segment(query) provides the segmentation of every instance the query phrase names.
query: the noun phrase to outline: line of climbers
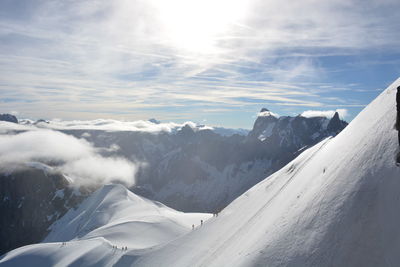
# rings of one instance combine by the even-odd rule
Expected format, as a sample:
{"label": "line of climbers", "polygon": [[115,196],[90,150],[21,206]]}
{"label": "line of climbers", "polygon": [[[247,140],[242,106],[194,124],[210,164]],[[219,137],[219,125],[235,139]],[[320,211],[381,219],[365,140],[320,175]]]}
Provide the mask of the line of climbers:
{"label": "line of climbers", "polygon": [[[213,217],[218,217],[219,212],[215,212],[217,213],[213,213]],[[200,220],[200,226],[202,226],[204,222],[202,221],[204,220]],[[193,223],[192,225],[192,230],[196,229],[195,228],[195,226]]]}
{"label": "line of climbers", "polygon": [[[127,246],[123,247],[125,246],[121,247],[121,250],[126,251],[128,249]],[[114,245],[111,247],[114,249],[118,249],[118,246]]]}
{"label": "line of climbers", "polygon": [[[122,245],[121,250],[126,251],[127,251],[128,247],[127,246],[123,246]],[[118,246],[114,245],[112,245],[112,249],[118,249]],[[67,242],[62,242],[62,246],[66,246],[67,244]]]}

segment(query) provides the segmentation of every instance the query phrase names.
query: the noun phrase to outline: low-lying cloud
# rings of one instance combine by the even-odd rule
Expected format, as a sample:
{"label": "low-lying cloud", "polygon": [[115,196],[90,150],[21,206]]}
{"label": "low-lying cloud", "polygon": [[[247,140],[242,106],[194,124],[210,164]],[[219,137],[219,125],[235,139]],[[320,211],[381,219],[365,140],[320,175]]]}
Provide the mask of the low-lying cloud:
{"label": "low-lying cloud", "polygon": [[301,115],[301,116],[309,118],[312,117],[324,117],[331,118],[334,116],[335,112],[338,112],[341,119],[344,119],[348,114],[348,113],[347,109],[339,109],[335,110],[327,110],[323,111],[315,110],[310,110],[304,111]]}
{"label": "low-lying cloud", "polygon": [[8,170],[24,166],[30,162],[40,162],[52,166],[57,170],[67,175],[77,184],[91,184],[112,182],[116,181],[121,182],[129,186],[133,185],[135,181],[135,175],[139,165],[121,157],[104,157],[99,153],[103,148],[97,148],[84,139],[79,139],[69,135],[56,131],[45,129],[39,129],[34,131],[29,131],[11,135],[0,135],[0,169],[4,170]]}
{"label": "low-lying cloud", "polygon": [[[59,130],[92,130],[115,131],[128,131],[141,132],[154,133],[165,132],[169,133],[174,132],[182,128],[183,126],[188,125],[192,128],[199,128],[196,123],[189,121],[181,124],[172,122],[159,123],[155,123],[150,121],[141,120],[133,121],[123,121],[108,119],[97,119],[95,120],[74,120],[70,121],[58,120],[52,120],[47,123],[40,123],[36,125],[36,127],[48,129]],[[86,135],[90,135],[90,133],[83,133]]]}
{"label": "low-lying cloud", "polygon": [[[35,123],[35,120],[25,119],[21,119],[19,124],[0,121],[0,134],[7,134],[16,131],[54,130],[56,131],[81,130],[86,130],[79,136],[83,139],[90,139],[92,135],[89,131],[94,131],[121,132],[125,131],[151,133],[151,134],[168,133],[173,134],[177,132],[185,126],[188,126],[195,131],[208,130],[212,130],[221,135],[230,135],[235,134],[246,135],[248,131],[243,129],[236,129],[217,127],[212,127],[207,125],[199,124],[191,121],[187,121],[183,123],[151,121],[140,120],[136,121],[123,121],[108,119],[84,120],[73,120],[71,121],[56,119],[45,122]],[[100,148],[99,151],[115,152],[121,149],[115,143],[108,148]],[[271,113],[275,116],[279,116],[276,113]]]}

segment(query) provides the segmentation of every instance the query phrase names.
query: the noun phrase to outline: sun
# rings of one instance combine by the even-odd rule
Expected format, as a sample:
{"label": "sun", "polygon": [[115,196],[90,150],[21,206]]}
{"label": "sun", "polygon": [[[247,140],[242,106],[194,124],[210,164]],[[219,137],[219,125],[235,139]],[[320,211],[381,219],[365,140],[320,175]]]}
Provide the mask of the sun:
{"label": "sun", "polygon": [[225,38],[229,38],[233,33],[233,29],[244,19],[246,12],[246,1],[238,0],[154,0],[153,3],[156,8],[162,29],[164,40],[184,52],[203,54],[209,54],[218,53],[220,48],[219,43]]}

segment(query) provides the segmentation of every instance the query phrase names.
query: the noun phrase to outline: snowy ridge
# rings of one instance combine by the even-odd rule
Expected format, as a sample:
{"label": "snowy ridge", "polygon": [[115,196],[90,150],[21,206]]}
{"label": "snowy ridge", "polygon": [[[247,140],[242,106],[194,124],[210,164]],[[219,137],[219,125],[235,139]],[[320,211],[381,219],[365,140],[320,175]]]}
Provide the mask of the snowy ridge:
{"label": "snowy ridge", "polygon": [[[61,219],[51,226],[51,231],[43,242],[55,242],[66,241],[74,239],[87,239],[99,237],[103,237],[114,242],[115,245],[122,246],[128,246],[131,248],[141,248],[152,246],[148,236],[146,233],[144,243],[139,241],[144,230],[154,233],[160,230],[153,243],[157,246],[163,239],[167,240],[185,233],[190,229],[192,224],[199,224],[200,218],[205,220],[209,215],[205,214],[185,214],[169,208],[160,203],[151,201],[133,194],[121,185],[107,184],[97,191],[76,210],[71,210]],[[158,229],[158,225],[162,225],[163,228]],[[136,238],[130,239],[132,234]],[[129,231],[129,235],[123,234]]]}
{"label": "snowy ridge", "polygon": [[[102,265],[109,266],[115,263],[127,252],[140,253],[170,241],[192,230],[192,224],[199,225],[201,220],[205,221],[212,215],[196,213],[182,213],[169,208],[160,203],[151,201],[138,196],[130,192],[123,185],[113,185],[109,184],[96,191],[75,210],[71,210],[59,220],[51,226],[51,231],[42,244],[30,245],[16,249],[4,255],[0,260],[0,265],[9,266],[63,266]],[[127,250],[122,250],[121,247],[127,247]]]}

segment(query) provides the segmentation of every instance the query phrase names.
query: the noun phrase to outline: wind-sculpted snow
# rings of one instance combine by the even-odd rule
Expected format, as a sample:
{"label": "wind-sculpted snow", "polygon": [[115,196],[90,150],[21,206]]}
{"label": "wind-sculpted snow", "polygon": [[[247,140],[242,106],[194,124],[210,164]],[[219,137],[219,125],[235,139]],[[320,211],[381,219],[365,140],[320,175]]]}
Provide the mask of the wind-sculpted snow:
{"label": "wind-sculpted snow", "polygon": [[132,193],[121,185],[109,185],[104,186],[89,197],[75,210],[71,210],[62,218],[50,227],[51,232],[42,243],[23,247],[6,254],[0,260],[0,266],[110,266],[119,261],[127,254],[142,254],[192,231],[192,223],[199,227],[201,219],[205,222],[212,215],[197,213],[182,213],[169,208],[159,203],[142,198]]}

